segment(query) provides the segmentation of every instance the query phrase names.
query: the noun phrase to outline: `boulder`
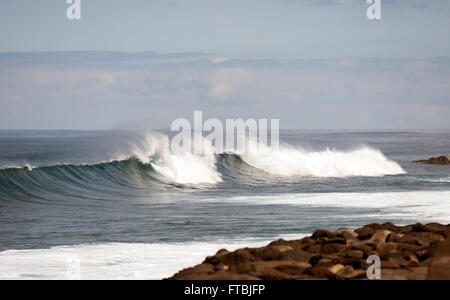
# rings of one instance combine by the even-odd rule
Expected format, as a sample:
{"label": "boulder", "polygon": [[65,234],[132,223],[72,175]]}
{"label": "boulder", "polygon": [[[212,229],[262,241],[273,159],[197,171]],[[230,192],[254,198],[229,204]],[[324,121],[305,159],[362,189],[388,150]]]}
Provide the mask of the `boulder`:
{"label": "boulder", "polygon": [[330,231],[324,230],[316,230],[311,237],[312,239],[327,238],[332,238],[333,236],[333,235]]}
{"label": "boulder", "polygon": [[339,271],[344,268],[344,265],[340,264],[335,264],[337,265],[334,265],[331,267],[329,269],[331,273],[335,274]]}
{"label": "boulder", "polygon": [[315,266],[306,270],[307,274],[308,274],[316,278],[323,279],[330,279],[335,277],[335,273],[334,275],[326,266]]}
{"label": "boulder", "polygon": [[418,160],[412,162],[418,163],[431,164],[446,165],[450,165],[450,156],[440,156],[438,157],[434,157],[424,160]]}
{"label": "boulder", "polygon": [[374,233],[375,235],[375,231],[373,228],[367,226],[360,228],[354,231],[358,234],[358,239],[361,240],[365,240],[371,238]]}
{"label": "boulder", "polygon": [[231,252],[225,249],[218,250],[215,255],[207,257],[202,264],[182,270],[169,279],[182,280],[278,280],[285,279],[289,280],[308,279],[365,279],[368,266],[367,258],[372,255],[377,255],[381,258],[382,279],[425,279],[428,273],[429,278],[443,278],[448,277],[450,245],[443,247],[450,232],[450,226],[433,223],[424,225],[419,223],[400,227],[390,223],[370,224],[353,231],[343,228],[333,232],[325,230],[316,230],[313,236],[291,241],[277,240],[264,247],[239,249]]}

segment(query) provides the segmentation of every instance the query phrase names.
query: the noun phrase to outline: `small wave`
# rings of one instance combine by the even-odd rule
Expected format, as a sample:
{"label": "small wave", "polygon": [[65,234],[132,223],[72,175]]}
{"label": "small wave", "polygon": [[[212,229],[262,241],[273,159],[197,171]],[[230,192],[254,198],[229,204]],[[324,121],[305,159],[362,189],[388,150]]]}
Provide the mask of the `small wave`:
{"label": "small wave", "polygon": [[446,176],[440,177],[432,176],[434,177],[414,177],[415,180],[432,183],[450,183],[450,177]]}

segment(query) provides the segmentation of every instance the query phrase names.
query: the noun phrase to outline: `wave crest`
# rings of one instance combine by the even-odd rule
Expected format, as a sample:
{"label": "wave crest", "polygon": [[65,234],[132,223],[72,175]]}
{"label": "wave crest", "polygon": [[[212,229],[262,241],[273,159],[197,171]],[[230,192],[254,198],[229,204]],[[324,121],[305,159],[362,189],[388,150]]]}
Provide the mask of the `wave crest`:
{"label": "wave crest", "polygon": [[307,151],[301,148],[288,145],[283,145],[277,150],[263,151],[268,154],[254,153],[244,153],[240,155],[243,161],[252,166],[274,175],[283,176],[325,177],[340,177],[363,176],[371,177],[402,174],[406,173],[399,164],[389,159],[379,150],[366,146],[350,151],[341,151],[329,149],[321,151]]}
{"label": "wave crest", "polygon": [[55,181],[69,183],[78,180],[83,180],[84,184],[97,181],[108,180],[120,185],[124,182],[128,185],[133,186],[139,176],[148,180],[170,184],[193,185],[216,184],[222,182],[224,177],[231,181],[238,181],[243,183],[260,182],[270,182],[274,176],[287,177],[323,177],[379,176],[403,174],[406,172],[397,163],[389,159],[379,150],[366,146],[350,151],[341,151],[330,149],[319,151],[308,151],[301,148],[289,145],[282,145],[277,149],[265,149],[259,152],[257,147],[251,147],[254,151],[216,153],[210,141],[200,136],[194,136],[194,142],[203,144],[203,154],[199,155],[188,153],[175,154],[171,151],[169,137],[160,133],[148,132],[143,132],[135,144],[129,145],[128,150],[117,154],[113,159],[97,164],[83,164],[79,165],[65,164],[46,167],[32,167],[28,166],[5,168],[0,171],[0,181],[11,184],[14,177],[19,176],[33,183],[38,183],[42,180],[48,180],[50,175]]}

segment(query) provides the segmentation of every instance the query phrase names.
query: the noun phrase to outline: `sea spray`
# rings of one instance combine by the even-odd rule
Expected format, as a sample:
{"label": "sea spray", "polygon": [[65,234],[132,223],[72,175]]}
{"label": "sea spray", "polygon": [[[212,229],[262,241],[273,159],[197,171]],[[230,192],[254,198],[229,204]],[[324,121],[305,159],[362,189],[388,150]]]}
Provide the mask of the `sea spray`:
{"label": "sea spray", "polygon": [[284,144],[277,151],[266,151],[266,154],[248,152],[240,154],[243,161],[252,166],[274,175],[283,176],[328,177],[375,176],[406,174],[399,164],[388,159],[381,151],[365,146],[349,151],[342,151],[330,149],[326,149],[321,151],[307,151],[299,147]]}

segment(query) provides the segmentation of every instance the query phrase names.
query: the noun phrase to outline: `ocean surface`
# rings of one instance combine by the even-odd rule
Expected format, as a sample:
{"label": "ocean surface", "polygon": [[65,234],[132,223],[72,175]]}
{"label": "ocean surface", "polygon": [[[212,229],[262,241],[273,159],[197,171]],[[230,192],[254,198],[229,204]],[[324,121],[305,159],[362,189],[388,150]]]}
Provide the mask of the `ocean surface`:
{"label": "ocean surface", "polygon": [[334,230],[341,227],[354,228],[373,222],[392,222],[397,224],[437,222],[450,223],[450,166],[415,164],[414,160],[450,154],[450,130],[366,131],[280,131],[281,147],[267,154],[250,153],[210,152],[200,156],[188,153],[175,155],[170,151],[168,133],[148,131],[21,131],[0,131],[0,279],[46,279],[69,278],[74,265],[78,266],[76,275],[83,279],[160,279],[171,275],[180,269],[198,263],[221,248],[234,249],[245,246],[261,246],[277,238],[296,239],[312,233],[317,228]]}

